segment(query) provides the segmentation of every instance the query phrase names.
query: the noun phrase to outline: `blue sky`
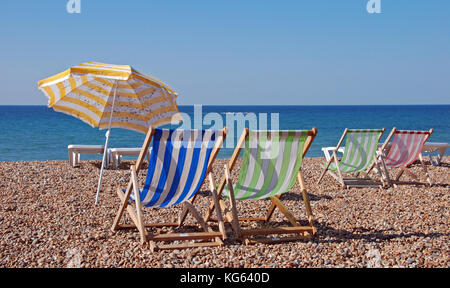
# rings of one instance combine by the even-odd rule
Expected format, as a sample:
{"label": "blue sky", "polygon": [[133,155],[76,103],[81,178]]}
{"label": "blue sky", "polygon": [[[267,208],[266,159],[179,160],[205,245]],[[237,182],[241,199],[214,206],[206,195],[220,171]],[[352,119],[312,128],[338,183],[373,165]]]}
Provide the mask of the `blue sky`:
{"label": "blue sky", "polygon": [[436,0],[381,0],[382,14],[369,14],[366,10],[367,0],[281,0],[277,1],[253,0],[228,1],[200,0],[129,0],[125,1],[81,0],[81,14],[67,14],[66,9],[67,0],[37,0],[33,1],[2,1],[0,24],[0,60],[2,64],[0,105],[45,105],[48,101],[36,87],[37,81],[83,62],[90,61],[131,65],[138,70],[159,78],[174,88],[180,95],[179,104],[245,105],[250,104],[266,105],[389,104],[450,104],[450,1]]}

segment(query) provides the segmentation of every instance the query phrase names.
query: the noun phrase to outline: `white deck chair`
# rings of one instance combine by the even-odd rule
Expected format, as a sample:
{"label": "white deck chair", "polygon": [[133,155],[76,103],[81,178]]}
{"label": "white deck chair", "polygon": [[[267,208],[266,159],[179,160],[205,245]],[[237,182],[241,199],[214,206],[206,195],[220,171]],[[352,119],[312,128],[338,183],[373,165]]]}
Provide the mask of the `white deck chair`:
{"label": "white deck chair", "polygon": [[72,167],[74,167],[79,166],[80,162],[80,155],[83,154],[103,154],[104,152],[104,146],[102,145],[68,145],[69,163]]}
{"label": "white deck chair", "polygon": [[[109,151],[109,160],[112,165],[114,169],[117,169],[119,165],[122,160],[122,156],[139,156],[141,150],[140,146],[139,148],[110,148]],[[150,159],[151,147],[150,147],[148,151],[146,156],[148,161]]]}

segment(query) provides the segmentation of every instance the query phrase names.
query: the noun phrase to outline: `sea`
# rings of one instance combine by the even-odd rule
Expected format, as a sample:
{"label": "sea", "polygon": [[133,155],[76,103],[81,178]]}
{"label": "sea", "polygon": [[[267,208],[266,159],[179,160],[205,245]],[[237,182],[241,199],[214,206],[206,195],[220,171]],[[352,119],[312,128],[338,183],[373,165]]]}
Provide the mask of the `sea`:
{"label": "sea", "polygon": [[[232,134],[226,137],[240,138],[243,126],[255,125],[248,121],[240,125],[236,122],[227,123],[227,114],[241,113],[245,116],[254,113],[259,120],[268,120],[258,122],[261,128],[272,129],[272,118],[280,129],[310,129],[315,126],[318,130],[318,134],[308,152],[306,157],[323,157],[322,147],[335,146],[338,142],[345,128],[358,129],[372,129],[387,128],[381,141],[384,141],[392,128],[411,130],[428,130],[433,127],[434,131],[428,142],[450,142],[450,105],[418,105],[392,106],[378,105],[376,106],[201,106],[202,119],[197,123],[203,123],[203,130],[211,127],[206,120],[220,116],[224,124],[233,125]],[[105,144],[105,130],[94,128],[71,116],[57,112],[45,106],[0,106],[0,161],[27,161],[68,160],[67,146],[71,144],[98,145]],[[140,147],[146,135],[129,130],[112,128],[109,147],[117,148],[124,147]],[[192,128],[196,128],[194,121],[194,111],[199,106],[179,106],[180,111],[191,118]],[[229,147],[221,150],[218,158],[229,158],[234,150]],[[100,160],[102,155],[82,155],[81,160]],[[166,125],[165,128],[176,128],[180,125]],[[445,155],[450,155],[450,148]],[[134,157],[124,157],[130,159]]]}

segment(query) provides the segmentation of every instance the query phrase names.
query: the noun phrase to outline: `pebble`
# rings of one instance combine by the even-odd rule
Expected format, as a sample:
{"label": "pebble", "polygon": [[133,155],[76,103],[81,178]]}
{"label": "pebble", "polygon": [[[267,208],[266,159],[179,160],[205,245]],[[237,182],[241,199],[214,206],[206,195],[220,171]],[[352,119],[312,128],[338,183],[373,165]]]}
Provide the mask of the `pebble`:
{"label": "pebble", "polygon": [[[420,185],[400,185],[396,188],[382,189],[364,188],[347,190],[340,187],[332,177],[326,175],[320,184],[316,183],[321,171],[322,158],[306,158],[302,166],[318,233],[317,237],[311,241],[300,241],[269,245],[246,245],[236,241],[230,225],[226,224],[230,237],[223,246],[151,252],[149,245],[141,246],[139,242],[139,233],[135,230],[122,230],[114,233],[109,230],[120,203],[115,192],[118,186],[124,187],[129,179],[129,166],[135,161],[123,161],[119,170],[104,170],[102,189],[98,206],[94,204],[100,161],[82,161],[80,168],[72,168],[66,161],[0,162],[0,259],[0,267],[238,267],[450,267],[450,238],[448,233],[450,225],[450,191],[448,165],[450,157],[445,157],[441,166],[427,166],[433,182],[437,184],[431,187]],[[297,182],[282,198],[284,204],[302,224],[307,223],[299,186]],[[144,209],[144,221],[155,223],[176,219],[182,208],[177,206],[166,209]],[[242,201],[237,204],[240,216],[263,216],[270,202],[263,201]],[[195,203],[201,213],[205,213],[210,201],[208,194],[209,181],[205,181]],[[223,176],[223,165],[227,163],[228,159],[216,159],[213,171],[213,178],[217,184]],[[281,222],[286,223],[284,216],[276,210],[268,226],[275,226]],[[414,163],[410,169],[424,182],[425,177],[419,163]],[[235,181],[239,175],[240,159],[230,177]],[[186,223],[192,226],[196,224],[194,217],[186,217]],[[146,171],[140,170],[139,177],[141,184],[145,179]],[[173,228],[165,228],[158,231],[173,232]],[[256,227],[261,224],[253,223],[244,227]],[[413,180],[404,175],[406,181]]]}

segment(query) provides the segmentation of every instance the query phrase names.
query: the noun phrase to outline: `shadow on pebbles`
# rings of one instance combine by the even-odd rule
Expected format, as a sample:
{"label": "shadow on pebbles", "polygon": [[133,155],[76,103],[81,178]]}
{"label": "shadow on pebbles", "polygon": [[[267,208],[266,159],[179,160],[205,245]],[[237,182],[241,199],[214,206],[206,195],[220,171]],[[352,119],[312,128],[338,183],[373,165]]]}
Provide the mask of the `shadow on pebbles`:
{"label": "shadow on pebbles", "polygon": [[[126,186],[129,180],[129,167],[133,161],[124,161],[117,170],[105,170],[99,205],[94,205],[99,169],[99,161],[83,161],[79,168],[71,168],[66,161],[24,162],[0,162],[0,267],[341,267],[449,267],[449,209],[450,205],[448,156],[440,167],[427,165],[434,185],[430,187],[420,184],[407,184],[388,189],[362,188],[342,189],[333,178],[327,175],[320,184],[316,184],[324,160],[320,158],[307,158],[304,162],[303,169],[318,233],[314,240],[274,244],[244,245],[235,240],[230,225],[226,224],[229,238],[222,247],[170,250],[151,252],[149,245],[141,246],[137,230],[125,230],[113,233],[110,228],[120,202],[114,191],[120,186]],[[296,183],[292,190],[283,196],[283,201],[301,223],[306,223],[305,211],[299,187]],[[144,208],[145,219],[150,222],[174,221],[181,209],[177,206],[172,208],[154,209]],[[244,201],[237,203],[241,215],[263,215],[270,202],[262,201]],[[209,204],[209,184],[206,180],[194,204],[204,214]],[[216,159],[213,175],[217,183],[221,179],[226,159]],[[417,162],[411,168],[425,183],[425,176]],[[276,223],[286,223],[280,212],[275,212],[272,221]],[[187,216],[186,223],[192,227],[196,224],[192,216]],[[233,179],[238,179],[239,163],[232,173]],[[144,182],[146,165],[140,173],[140,183]],[[152,232],[171,232],[168,228]],[[412,181],[405,175],[404,181]],[[213,231],[218,229],[212,223]]]}

